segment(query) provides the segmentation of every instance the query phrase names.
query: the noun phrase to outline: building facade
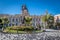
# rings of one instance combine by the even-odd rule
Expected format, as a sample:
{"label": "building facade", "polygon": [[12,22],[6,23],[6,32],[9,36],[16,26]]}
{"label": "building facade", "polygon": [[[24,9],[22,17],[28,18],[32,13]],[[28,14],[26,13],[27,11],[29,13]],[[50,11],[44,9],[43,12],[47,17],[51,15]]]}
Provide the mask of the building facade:
{"label": "building facade", "polygon": [[56,15],[54,17],[54,22],[60,22],[60,14]]}
{"label": "building facade", "polygon": [[32,26],[37,27],[38,23],[40,26],[40,20],[41,22],[40,18],[42,17],[34,15],[30,15],[26,6],[27,5],[22,5],[22,10],[21,8],[22,12],[21,14],[13,15],[5,15],[7,14],[3,15],[3,17],[7,17],[9,21],[8,26],[19,26],[23,24],[24,22],[24,17],[27,16],[31,17],[32,19]]}

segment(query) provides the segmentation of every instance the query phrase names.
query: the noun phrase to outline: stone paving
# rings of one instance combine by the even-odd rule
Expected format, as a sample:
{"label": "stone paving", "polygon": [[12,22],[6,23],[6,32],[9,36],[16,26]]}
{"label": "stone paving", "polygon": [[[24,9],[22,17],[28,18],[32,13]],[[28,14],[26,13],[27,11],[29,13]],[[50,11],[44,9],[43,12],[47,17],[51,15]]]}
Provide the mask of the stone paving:
{"label": "stone paving", "polygon": [[13,34],[1,33],[0,31],[0,40],[60,40],[60,32],[46,32],[38,33],[26,34]]}

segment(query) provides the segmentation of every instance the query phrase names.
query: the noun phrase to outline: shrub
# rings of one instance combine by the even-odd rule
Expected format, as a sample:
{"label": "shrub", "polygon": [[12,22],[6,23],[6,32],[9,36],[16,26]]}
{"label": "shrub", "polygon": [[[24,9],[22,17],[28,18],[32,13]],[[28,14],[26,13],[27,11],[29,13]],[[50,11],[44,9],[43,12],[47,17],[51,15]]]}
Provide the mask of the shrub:
{"label": "shrub", "polygon": [[31,26],[23,26],[19,27],[15,26],[13,27],[7,27],[6,29],[10,30],[14,30],[23,31],[33,31],[35,29]]}

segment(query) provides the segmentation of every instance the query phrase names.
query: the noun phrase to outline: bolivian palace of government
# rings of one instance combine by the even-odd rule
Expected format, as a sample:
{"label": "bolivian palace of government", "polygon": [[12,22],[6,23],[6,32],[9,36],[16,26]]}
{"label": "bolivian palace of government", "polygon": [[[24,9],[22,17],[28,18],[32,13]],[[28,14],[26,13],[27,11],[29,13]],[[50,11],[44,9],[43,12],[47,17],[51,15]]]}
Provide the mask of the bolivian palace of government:
{"label": "bolivian palace of government", "polygon": [[28,10],[26,6],[27,5],[22,5],[22,10],[21,8],[22,13],[21,14],[13,15],[3,14],[2,16],[0,13],[0,17],[7,17],[9,21],[10,22],[6,25],[13,27],[11,26],[22,26],[20,25],[24,24],[24,17],[27,16],[31,17],[32,19],[32,25],[33,27],[37,27],[38,23],[39,25],[42,24],[41,21],[41,16],[31,15],[29,15]]}

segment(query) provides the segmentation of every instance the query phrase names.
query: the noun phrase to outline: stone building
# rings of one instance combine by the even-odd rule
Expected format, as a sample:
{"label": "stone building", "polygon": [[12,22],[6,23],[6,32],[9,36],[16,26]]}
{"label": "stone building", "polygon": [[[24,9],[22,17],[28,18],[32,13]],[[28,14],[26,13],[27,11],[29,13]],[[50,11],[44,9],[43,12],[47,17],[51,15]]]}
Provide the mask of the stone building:
{"label": "stone building", "polygon": [[22,9],[20,10],[22,10],[22,14],[12,15],[5,15],[7,14],[3,15],[3,17],[7,17],[9,21],[8,26],[19,26],[23,24],[24,22],[24,18],[25,16],[29,16],[32,17],[32,26],[37,27],[38,23],[40,25],[41,20],[39,19],[42,17],[34,15],[30,15],[26,6],[27,5],[22,5]]}
{"label": "stone building", "polygon": [[60,14],[56,15],[54,17],[54,22],[60,22]]}

